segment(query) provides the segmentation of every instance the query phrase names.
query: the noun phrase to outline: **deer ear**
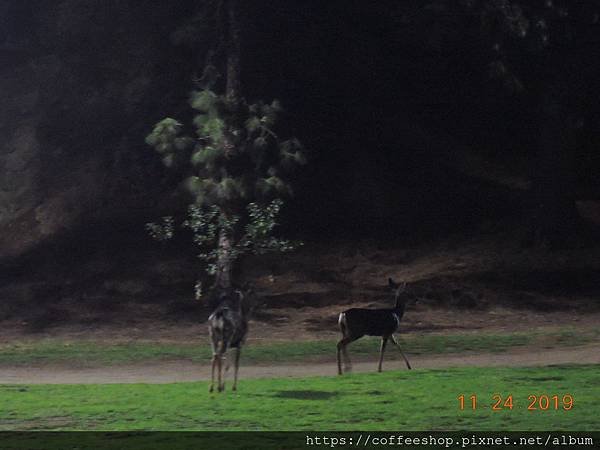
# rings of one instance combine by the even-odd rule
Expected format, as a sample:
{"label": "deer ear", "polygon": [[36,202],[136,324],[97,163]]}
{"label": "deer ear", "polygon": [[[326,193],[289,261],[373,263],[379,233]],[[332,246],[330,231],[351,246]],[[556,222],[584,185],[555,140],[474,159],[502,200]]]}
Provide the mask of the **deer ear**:
{"label": "deer ear", "polygon": [[392,278],[388,278],[388,283],[390,288],[395,289],[399,286],[399,285],[392,280]]}

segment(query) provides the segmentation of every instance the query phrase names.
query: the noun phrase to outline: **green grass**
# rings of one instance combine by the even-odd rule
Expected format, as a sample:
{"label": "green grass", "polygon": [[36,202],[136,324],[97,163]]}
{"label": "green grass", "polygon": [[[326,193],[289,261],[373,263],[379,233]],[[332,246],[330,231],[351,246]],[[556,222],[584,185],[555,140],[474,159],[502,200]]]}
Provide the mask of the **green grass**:
{"label": "green grass", "polygon": [[[0,365],[23,365],[53,363],[65,363],[82,366],[97,366],[116,365],[157,360],[190,359],[196,361],[206,361],[211,355],[209,346],[206,342],[192,343],[139,342],[119,343],[105,343],[89,341],[67,342],[49,339],[36,341],[0,344]],[[474,352],[504,352],[516,347],[530,345],[546,348],[580,345],[596,341],[600,338],[600,330],[586,331],[570,329],[557,330],[559,331],[504,334],[492,334],[406,335],[402,336],[403,348],[407,353],[424,355],[431,354]],[[319,340],[289,342],[250,344],[243,348],[243,363],[253,363],[313,361],[328,359],[335,353],[335,340]],[[365,338],[351,344],[349,348],[353,358],[372,357],[378,352],[379,340],[375,338]],[[399,358],[398,352],[388,352],[388,358]]]}
{"label": "green grass", "polygon": [[[0,385],[0,430],[328,430],[471,430],[560,430],[581,431],[600,430],[600,366],[585,366],[558,366],[542,368],[467,368],[439,370],[390,371],[382,373],[356,374],[340,377],[316,377],[296,379],[264,379],[242,380],[238,393],[208,394],[208,382],[168,384],[88,385]],[[563,395],[572,394],[576,402],[572,410],[527,411],[528,396],[532,394]],[[492,396],[497,393],[506,396],[512,393],[514,406],[511,410],[491,411]],[[478,397],[478,409],[459,410],[457,396],[464,393],[467,397],[475,393]]]}

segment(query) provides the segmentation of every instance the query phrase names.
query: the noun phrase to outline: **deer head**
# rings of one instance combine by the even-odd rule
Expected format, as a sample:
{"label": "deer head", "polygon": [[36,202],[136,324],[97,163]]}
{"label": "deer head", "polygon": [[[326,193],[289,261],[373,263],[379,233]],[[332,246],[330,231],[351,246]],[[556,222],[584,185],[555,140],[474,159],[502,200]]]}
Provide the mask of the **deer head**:
{"label": "deer head", "polygon": [[389,288],[393,291],[395,304],[398,306],[400,303],[405,304],[417,304],[417,297],[409,293],[407,286],[407,282],[397,283],[391,278],[388,278],[388,284]]}

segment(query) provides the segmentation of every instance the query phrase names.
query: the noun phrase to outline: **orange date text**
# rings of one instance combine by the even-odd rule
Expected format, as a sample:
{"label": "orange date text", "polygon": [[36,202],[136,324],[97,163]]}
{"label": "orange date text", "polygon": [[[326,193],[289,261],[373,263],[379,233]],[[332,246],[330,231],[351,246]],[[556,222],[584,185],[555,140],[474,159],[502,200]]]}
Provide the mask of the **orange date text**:
{"label": "orange date text", "polygon": [[574,408],[574,397],[570,394],[556,394],[552,395],[544,394],[532,394],[517,401],[512,394],[503,395],[496,393],[487,398],[482,398],[475,394],[468,395],[462,394],[457,397],[459,410],[475,410],[481,408],[489,408],[493,411],[499,411],[525,408],[530,411],[563,410],[568,411]]}

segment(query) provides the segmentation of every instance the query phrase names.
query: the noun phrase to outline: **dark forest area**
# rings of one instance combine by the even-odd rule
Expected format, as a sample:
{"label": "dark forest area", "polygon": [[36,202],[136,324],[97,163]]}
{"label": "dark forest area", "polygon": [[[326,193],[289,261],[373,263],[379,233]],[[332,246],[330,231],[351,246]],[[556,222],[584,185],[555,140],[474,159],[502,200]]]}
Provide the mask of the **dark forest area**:
{"label": "dark forest area", "polygon": [[[575,251],[585,252],[585,260],[595,261],[600,214],[599,155],[600,6],[597,2],[479,0],[447,1],[303,1],[269,2],[258,0],[239,4],[241,96],[249,101],[278,99],[284,107],[283,130],[303,143],[309,163],[293,178],[294,196],[285,202],[280,233],[305,242],[307,249],[327,252],[337,245],[351,249],[360,242],[371,242],[379,249],[460,247],[467,239],[487,239],[499,248],[512,248],[519,259],[529,250],[537,260]],[[164,116],[192,120],[187,97],[196,88],[212,53],[218,63],[223,36],[207,12],[212,1],[182,0],[171,2],[116,0],[0,1],[0,84],[2,88],[0,166],[0,257],[3,265],[2,286],[6,299],[4,318],[14,320],[20,299],[52,305],[53,299],[96,298],[114,291],[112,279],[137,273],[136,278],[155,278],[160,254],[177,262],[163,281],[120,289],[123,296],[163,298],[174,289],[182,296],[190,292],[197,269],[196,257],[183,237],[168,245],[153,243],[143,226],[163,214],[183,215],[188,199],[177,175],[167,169],[144,139]],[[596,287],[596,268],[565,274],[566,283]],[[551,270],[531,282],[544,286],[557,275]],[[277,258],[267,257],[266,271],[282,271]],[[501,263],[507,274],[488,274],[492,279],[510,277],[510,259]],[[421,250],[406,250],[410,255],[395,257],[405,262]],[[281,264],[294,265],[293,253],[283,257]],[[251,269],[241,278],[253,278]],[[216,88],[224,89],[222,76]]]}

